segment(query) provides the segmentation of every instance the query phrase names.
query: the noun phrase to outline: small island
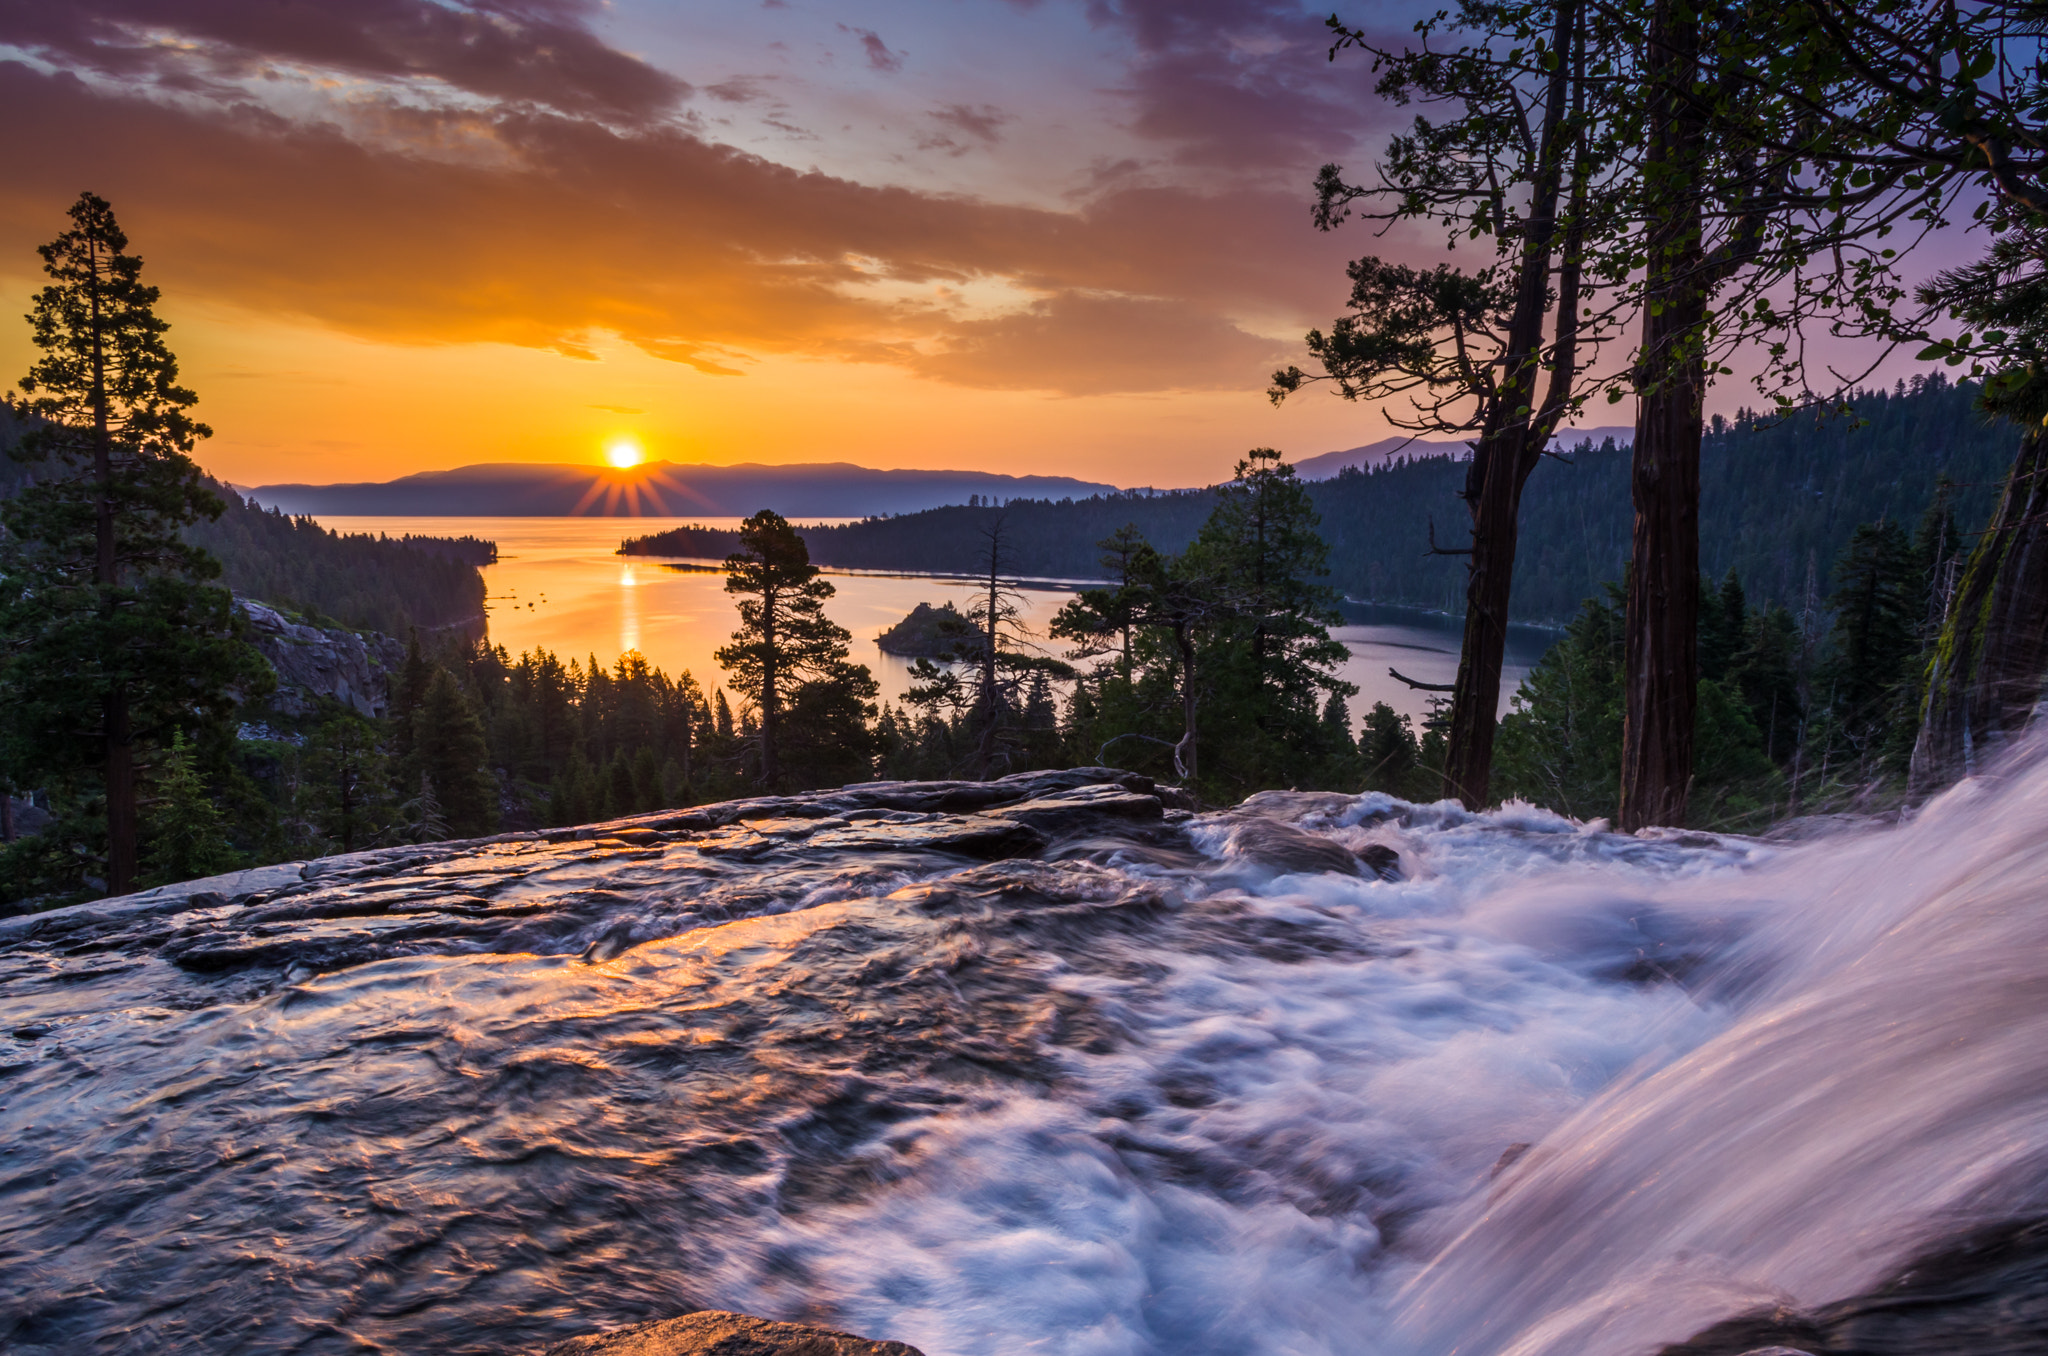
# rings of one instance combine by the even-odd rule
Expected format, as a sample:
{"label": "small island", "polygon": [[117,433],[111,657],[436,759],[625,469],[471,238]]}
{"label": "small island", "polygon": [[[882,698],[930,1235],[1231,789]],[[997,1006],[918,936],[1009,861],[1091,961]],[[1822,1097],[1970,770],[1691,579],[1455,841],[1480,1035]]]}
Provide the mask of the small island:
{"label": "small island", "polygon": [[880,636],[877,642],[882,652],[906,658],[954,659],[977,652],[983,644],[984,631],[948,602],[936,607],[921,601],[905,618]]}

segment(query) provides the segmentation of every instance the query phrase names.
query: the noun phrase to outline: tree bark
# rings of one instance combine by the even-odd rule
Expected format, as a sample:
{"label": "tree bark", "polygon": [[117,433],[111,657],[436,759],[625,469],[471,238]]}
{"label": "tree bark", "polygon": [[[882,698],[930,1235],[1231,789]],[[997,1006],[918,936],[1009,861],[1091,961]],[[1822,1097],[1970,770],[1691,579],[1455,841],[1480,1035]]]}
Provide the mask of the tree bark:
{"label": "tree bark", "polygon": [[2025,435],[1989,527],[1972,552],[1945,617],[1930,667],[1921,727],[1912,757],[1909,784],[1915,793],[1926,793],[1983,768],[1985,761],[2025,728],[2042,691],[2044,671],[2048,671],[2048,440],[2037,429]]}
{"label": "tree bark", "polygon": [[[1560,56],[1547,86],[1544,127],[1519,273],[1515,309],[1508,325],[1503,383],[1491,403],[1486,426],[1476,444],[1464,494],[1472,520],[1465,621],[1446,748],[1444,791],[1475,811],[1490,803],[1490,778],[1523,489],[1550,438],[1576,378],[1577,264],[1569,243],[1556,307],[1558,344],[1552,354],[1551,396],[1540,409],[1535,398],[1558,227],[1557,217],[1566,148],[1576,142],[1563,129],[1568,91],[1577,72]],[[1561,4],[1556,15],[1553,51],[1577,50],[1577,5]],[[1572,236],[1576,237],[1583,185],[1575,174]]]}
{"label": "tree bark", "polygon": [[1184,624],[1175,630],[1176,643],[1182,662],[1182,697],[1184,733],[1174,751],[1175,760],[1183,781],[1192,786],[1198,776],[1197,742],[1197,720],[1198,698],[1195,669],[1196,653],[1190,629]]}
{"label": "tree bark", "polygon": [[[128,695],[120,672],[125,657],[118,654],[104,657],[112,672],[110,689],[102,700],[108,840],[107,893],[116,896],[128,893],[135,883],[138,861],[137,799]],[[94,412],[94,461],[96,504],[96,581],[103,620],[111,625],[116,615],[119,574],[114,514],[114,488],[102,308],[97,272],[98,247],[93,248],[95,274],[89,292],[92,333],[92,401]]]}
{"label": "tree bark", "polygon": [[1647,253],[1643,336],[1636,380],[1640,397],[1630,479],[1635,513],[1626,606],[1624,723],[1618,826],[1624,830],[1684,823],[1693,768],[1697,661],[1699,463],[1705,370],[1702,344],[1708,297],[1701,243],[1701,210],[1694,183],[1703,135],[1681,92],[1697,66],[1699,34],[1697,14],[1681,0],[1660,0],[1652,14],[1648,52],[1652,98],[1645,170],[1667,198],[1653,209]]}
{"label": "tree bark", "polygon": [[772,791],[779,784],[779,762],[777,757],[776,742],[779,730],[779,704],[778,675],[775,654],[776,637],[775,594],[773,588],[764,588],[762,599],[762,623],[763,675],[760,740],[762,785]]}
{"label": "tree bark", "polygon": [[1444,789],[1470,809],[1479,810],[1490,802],[1490,774],[1497,724],[1501,677],[1518,536],[1519,501],[1534,457],[1524,457],[1525,430],[1516,427],[1498,436],[1491,446],[1476,451],[1466,490],[1473,519],[1463,640],[1453,691],[1451,719],[1447,742]]}

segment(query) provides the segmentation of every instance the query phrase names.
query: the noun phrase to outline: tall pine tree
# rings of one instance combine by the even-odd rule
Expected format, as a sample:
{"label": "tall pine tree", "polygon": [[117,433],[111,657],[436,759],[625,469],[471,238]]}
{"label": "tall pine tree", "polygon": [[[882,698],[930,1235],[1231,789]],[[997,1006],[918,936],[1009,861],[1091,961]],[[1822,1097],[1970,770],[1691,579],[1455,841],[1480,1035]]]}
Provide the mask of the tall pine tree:
{"label": "tall pine tree", "polygon": [[[804,781],[817,774],[866,776],[871,752],[868,728],[877,687],[867,668],[849,662],[849,633],[824,615],[823,605],[836,591],[811,562],[804,541],[779,514],[763,509],[747,519],[740,529],[741,549],[726,559],[726,591],[739,598],[740,627],[714,657],[751,702],[757,717],[758,780],[767,788],[779,787],[792,770]],[[805,747],[804,767],[785,769],[781,746],[786,740]],[[720,713],[721,733],[730,717]]]}
{"label": "tall pine tree", "polygon": [[73,227],[39,250],[48,278],[28,319],[39,356],[19,384],[36,425],[15,454],[31,464],[31,483],[0,510],[7,537],[0,573],[0,673],[18,781],[65,787],[77,805],[104,800],[107,890],[118,895],[134,887],[138,860],[138,767],[180,727],[219,735],[239,694],[265,690],[273,680],[260,655],[238,639],[228,591],[208,585],[219,564],[180,539],[179,528],[222,512],[188,453],[210,430],[189,415],[196,395],[178,383],[178,364],[163,339],[168,325],[154,314],[159,289],[140,283],[140,265],[107,202],[87,192],[69,209]]}

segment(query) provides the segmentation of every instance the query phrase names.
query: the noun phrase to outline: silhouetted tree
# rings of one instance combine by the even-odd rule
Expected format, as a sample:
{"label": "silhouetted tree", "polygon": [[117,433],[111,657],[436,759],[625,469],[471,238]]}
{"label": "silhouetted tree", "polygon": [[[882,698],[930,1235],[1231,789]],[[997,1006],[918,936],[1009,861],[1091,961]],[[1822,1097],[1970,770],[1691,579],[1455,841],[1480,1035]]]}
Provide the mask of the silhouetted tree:
{"label": "silhouetted tree", "polygon": [[777,513],[762,509],[741,525],[741,549],[726,559],[727,592],[739,598],[740,627],[715,656],[749,700],[759,722],[756,740],[760,784],[774,789],[785,781],[781,744],[786,712],[801,706],[802,740],[814,758],[838,744],[861,753],[876,686],[867,668],[849,662],[849,633],[825,617],[822,604],[836,592],[811,563],[802,538]]}
{"label": "silhouetted tree", "polygon": [[132,888],[137,870],[137,758],[187,728],[200,746],[221,739],[237,698],[267,691],[272,675],[256,652],[238,639],[228,591],[206,584],[220,572],[216,561],[179,538],[180,528],[222,512],[188,453],[210,430],[188,414],[197,397],[182,385],[155,308],[160,292],[140,281],[141,268],[106,201],[87,193],[70,208],[72,227],[38,250],[51,282],[37,294],[29,320],[38,357],[20,383],[26,411],[41,423],[18,445],[16,456],[33,464],[32,481],[5,503],[4,584],[0,584],[0,636],[5,636],[4,681],[18,773],[62,783],[89,777],[104,800],[106,888],[116,895]]}

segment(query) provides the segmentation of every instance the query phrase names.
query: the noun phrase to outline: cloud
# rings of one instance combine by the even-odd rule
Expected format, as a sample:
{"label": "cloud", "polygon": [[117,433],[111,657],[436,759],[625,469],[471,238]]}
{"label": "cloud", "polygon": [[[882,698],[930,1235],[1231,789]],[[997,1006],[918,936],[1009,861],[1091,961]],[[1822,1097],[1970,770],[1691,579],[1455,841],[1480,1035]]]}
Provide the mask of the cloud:
{"label": "cloud", "polygon": [[943,351],[917,359],[910,365],[925,375],[957,384],[990,389],[1043,390],[1073,395],[1111,395],[1171,390],[1236,389],[1260,385],[1285,347],[1240,330],[1221,317],[1181,301],[1067,293],[1021,313],[957,326]]}
{"label": "cloud", "polygon": [[[1171,146],[1174,159],[1184,165],[1244,174],[1297,176],[1300,168],[1352,153],[1364,139],[1390,126],[1396,114],[1372,92],[1371,60],[1355,55],[1327,60],[1331,36],[1321,18],[1289,0],[1091,0],[1090,13],[1096,23],[1125,32],[1135,52],[1122,92],[1133,105],[1132,129]],[[1388,30],[1385,40],[1397,47],[1412,39],[1412,34]]]}
{"label": "cloud", "polygon": [[977,149],[987,149],[1002,140],[1001,126],[1015,120],[1014,116],[990,105],[971,106],[963,104],[949,104],[928,113],[927,117],[939,125],[940,129],[919,137],[917,144],[920,150],[942,150],[953,156],[960,156]]}
{"label": "cloud", "polygon": [[690,92],[687,84],[637,58],[609,47],[584,25],[599,6],[592,0],[350,0],[344,5],[321,0],[67,0],[63,3],[22,3],[0,4],[0,42],[37,54],[59,67],[180,88],[216,87],[240,78],[262,79],[280,62],[368,78],[407,81],[430,79],[486,99],[535,103],[571,113],[643,119],[665,112]]}
{"label": "cloud", "polygon": [[857,36],[860,40],[869,66],[875,70],[891,74],[901,71],[905,54],[891,50],[880,36],[874,30],[853,28],[840,23],[840,30]]}
{"label": "cloud", "polygon": [[[954,385],[1078,392],[1259,386],[1273,349],[1265,335],[1325,323],[1341,302],[1343,258],[1354,243],[1311,232],[1300,184],[1198,191],[1106,166],[1094,194],[1070,211],[1001,204],[804,172],[701,139],[685,121],[621,119],[557,66],[547,67],[550,98],[507,97],[484,107],[357,99],[348,121],[297,121],[250,101],[165,99],[150,81],[101,82],[115,10],[144,0],[98,0],[43,25],[88,52],[91,79],[0,60],[0,124],[9,127],[10,171],[0,179],[0,271],[25,272],[81,187],[110,196],[168,298],[197,295],[398,343],[502,342],[595,359],[612,333],[656,356],[727,376],[776,354],[896,365]],[[513,36],[580,22],[589,8],[575,0],[532,0],[516,9],[472,1],[456,17],[505,16]],[[1013,115],[986,104],[945,104],[928,115],[962,147],[997,143]],[[308,16],[303,0],[271,5],[295,48],[339,63],[347,45]],[[458,61],[447,52],[434,59],[478,89],[546,65]],[[1036,301],[1005,317],[970,309],[984,282]],[[256,33],[225,36],[225,12],[255,23],[244,0],[217,0],[221,50],[259,51]],[[391,66],[396,39],[382,28],[358,40],[358,64]],[[411,0],[364,0],[373,20],[410,12]],[[40,16],[0,4],[0,19],[19,28]]]}
{"label": "cloud", "polygon": [[626,416],[642,415],[648,412],[644,408],[609,404],[591,404],[589,408]]}
{"label": "cloud", "polygon": [[1015,120],[1014,116],[991,105],[970,106],[956,103],[947,105],[928,114],[933,120],[991,144],[1001,140],[1001,125]]}

